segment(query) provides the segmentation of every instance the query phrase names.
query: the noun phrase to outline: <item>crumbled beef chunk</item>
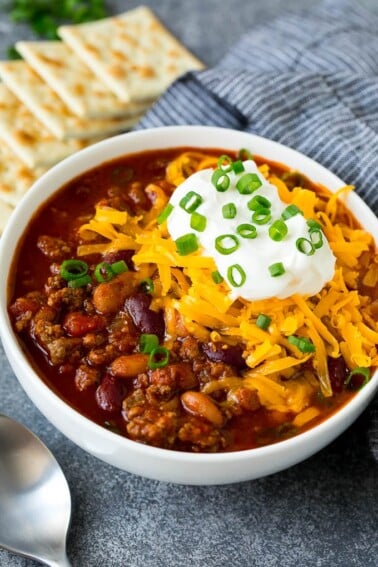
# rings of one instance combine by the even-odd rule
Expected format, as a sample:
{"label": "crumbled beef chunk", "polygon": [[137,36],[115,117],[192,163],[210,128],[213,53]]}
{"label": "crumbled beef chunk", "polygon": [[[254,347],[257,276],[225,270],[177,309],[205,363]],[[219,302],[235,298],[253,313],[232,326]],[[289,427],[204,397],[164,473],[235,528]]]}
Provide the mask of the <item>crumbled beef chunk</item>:
{"label": "crumbled beef chunk", "polygon": [[178,437],[184,444],[189,444],[192,451],[197,451],[205,450],[208,452],[216,451],[225,446],[225,440],[221,433],[213,425],[202,420],[194,417],[185,421],[178,431]]}
{"label": "crumbled beef chunk", "polygon": [[168,448],[173,445],[176,438],[176,434],[178,423],[176,413],[171,411],[166,411],[150,406],[135,406],[128,410],[128,422],[126,427],[129,437],[136,441],[159,447]]}
{"label": "crumbled beef chunk", "polygon": [[59,238],[46,235],[38,236],[37,245],[38,249],[47,257],[52,260],[58,261],[68,257],[72,255],[72,248],[66,242]]}
{"label": "crumbled beef chunk", "polygon": [[81,364],[76,370],[75,377],[75,382],[76,386],[79,391],[83,391],[95,384],[99,384],[101,374],[98,370],[85,364]]}
{"label": "crumbled beef chunk", "polygon": [[48,297],[47,301],[49,306],[54,307],[58,309],[64,306],[68,311],[74,311],[78,310],[82,307],[85,295],[85,290],[82,288],[75,288],[65,287],[63,288],[51,293]]}
{"label": "crumbled beef chunk", "polygon": [[196,360],[200,355],[199,343],[193,336],[187,336],[182,342],[179,350],[179,354],[183,360],[190,361]]}

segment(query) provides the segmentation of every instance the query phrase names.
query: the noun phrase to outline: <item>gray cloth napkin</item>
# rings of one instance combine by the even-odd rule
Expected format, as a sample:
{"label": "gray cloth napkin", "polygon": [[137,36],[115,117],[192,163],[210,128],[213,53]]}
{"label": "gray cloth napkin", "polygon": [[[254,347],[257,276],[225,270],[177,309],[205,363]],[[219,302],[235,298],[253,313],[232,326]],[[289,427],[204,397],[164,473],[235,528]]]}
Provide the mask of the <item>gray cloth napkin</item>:
{"label": "gray cloth napkin", "polygon": [[[289,14],[253,29],[243,37],[215,68],[187,74],[175,82],[139,123],[138,128],[180,124],[201,124],[234,128],[270,138],[300,151],[324,165],[348,183],[356,186],[356,190],[377,215],[378,211],[378,18],[352,0],[325,0],[312,11]],[[378,461],[378,397],[370,407],[372,419],[369,433],[370,445],[374,456]]]}

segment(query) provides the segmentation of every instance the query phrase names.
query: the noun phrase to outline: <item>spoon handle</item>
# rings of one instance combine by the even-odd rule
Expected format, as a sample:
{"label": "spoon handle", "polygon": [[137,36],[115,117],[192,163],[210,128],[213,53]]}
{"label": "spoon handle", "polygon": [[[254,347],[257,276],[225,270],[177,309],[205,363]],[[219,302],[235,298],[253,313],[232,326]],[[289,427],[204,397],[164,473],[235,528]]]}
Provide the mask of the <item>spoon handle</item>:
{"label": "spoon handle", "polygon": [[72,565],[67,556],[68,555],[63,555],[59,560],[55,561],[56,560],[52,561],[46,562],[46,566],[47,565],[50,567],[72,567]]}

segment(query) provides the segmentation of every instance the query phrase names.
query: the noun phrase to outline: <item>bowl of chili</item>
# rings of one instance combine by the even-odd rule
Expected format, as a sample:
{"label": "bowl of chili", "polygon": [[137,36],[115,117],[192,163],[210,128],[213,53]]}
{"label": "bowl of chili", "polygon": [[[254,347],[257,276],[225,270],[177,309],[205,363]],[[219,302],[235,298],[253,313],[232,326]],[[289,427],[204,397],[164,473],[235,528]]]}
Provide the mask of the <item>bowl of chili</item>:
{"label": "bowl of chili", "polygon": [[[0,257],[2,267],[0,325],[3,345],[15,374],[33,403],[61,431],[83,449],[117,467],[145,477],[186,484],[220,484],[254,479],[287,468],[317,452],[344,431],[366,407],[378,389],[377,359],[377,263],[378,220],[354,192],[328,170],[294,150],[253,135],[219,128],[182,126],[129,133],[100,142],[64,160],[39,179],[15,211],[0,241]],[[318,266],[327,246],[334,259],[334,268],[319,291],[286,293],[265,290],[290,273],[282,246],[289,241],[294,216],[306,226],[306,236],[295,237],[292,253],[307,261],[318,255]],[[266,285],[253,286],[264,281],[253,255],[265,237],[270,250],[279,250],[277,261],[268,263]],[[217,214],[218,234],[209,234],[214,246],[214,258],[201,252]],[[241,291],[248,283],[250,264],[255,270],[248,296]],[[212,188],[215,200],[205,208],[208,188]],[[247,218],[238,217],[243,202]],[[282,204],[278,217],[275,198]],[[216,254],[228,263],[215,262]],[[202,193],[204,179],[210,181]]]}

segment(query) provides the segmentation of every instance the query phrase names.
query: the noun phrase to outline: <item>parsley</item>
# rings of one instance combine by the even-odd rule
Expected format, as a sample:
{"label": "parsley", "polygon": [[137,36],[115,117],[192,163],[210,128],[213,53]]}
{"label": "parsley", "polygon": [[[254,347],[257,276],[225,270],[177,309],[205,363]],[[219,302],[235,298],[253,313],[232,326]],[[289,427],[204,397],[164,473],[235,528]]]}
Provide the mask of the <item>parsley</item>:
{"label": "parsley", "polygon": [[[58,39],[57,29],[60,25],[70,23],[77,24],[100,19],[106,17],[106,12],[104,4],[104,0],[60,0],[56,2],[49,0],[13,0],[9,5],[9,14],[11,19],[16,23],[26,23],[38,37],[49,39]],[[13,46],[8,49],[8,56],[13,59],[19,57],[18,53]]]}

